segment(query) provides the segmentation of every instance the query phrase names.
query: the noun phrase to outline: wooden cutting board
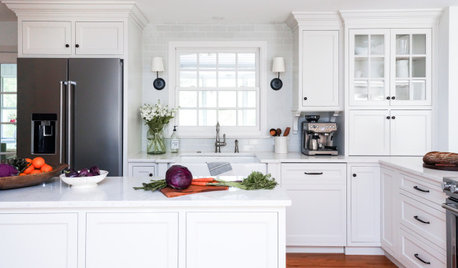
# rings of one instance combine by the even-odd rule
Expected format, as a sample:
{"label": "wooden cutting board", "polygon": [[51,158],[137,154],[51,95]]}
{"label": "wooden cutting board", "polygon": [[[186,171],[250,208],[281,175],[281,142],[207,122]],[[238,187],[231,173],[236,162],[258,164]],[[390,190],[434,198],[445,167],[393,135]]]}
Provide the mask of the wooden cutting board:
{"label": "wooden cutting board", "polygon": [[170,198],[175,197],[192,194],[205,192],[216,191],[223,191],[228,189],[230,187],[224,186],[204,186],[192,185],[187,188],[188,189],[180,190],[175,189],[168,187],[164,188],[160,190],[166,197]]}

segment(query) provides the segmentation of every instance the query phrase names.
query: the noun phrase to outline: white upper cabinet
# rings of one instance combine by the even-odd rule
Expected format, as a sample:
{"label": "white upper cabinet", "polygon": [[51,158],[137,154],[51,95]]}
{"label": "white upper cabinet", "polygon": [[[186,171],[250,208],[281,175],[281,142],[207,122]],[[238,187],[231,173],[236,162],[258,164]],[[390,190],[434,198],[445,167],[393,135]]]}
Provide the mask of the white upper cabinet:
{"label": "white upper cabinet", "polygon": [[123,22],[81,22],[77,21],[75,24],[76,35],[75,48],[75,54],[79,55],[98,54],[123,54],[123,43],[124,39],[123,34]]}
{"label": "white upper cabinet", "polygon": [[124,54],[124,21],[118,21],[33,21],[23,20],[19,31],[23,41],[19,43],[19,56],[40,56],[45,57],[50,55],[55,56],[63,56],[68,57],[120,55]]}
{"label": "white upper cabinet", "polygon": [[70,21],[24,21],[22,24],[22,54],[26,55],[35,54],[64,55],[72,55],[72,29]]}
{"label": "white upper cabinet", "polygon": [[389,30],[356,30],[350,32],[350,68],[349,72],[350,78],[350,90],[349,95],[350,105],[370,105],[372,106],[389,104],[389,100],[385,97],[389,95],[389,49],[390,47],[388,43],[389,39]]}
{"label": "white upper cabinet", "polygon": [[350,111],[350,116],[349,120],[350,126],[349,135],[350,155],[388,155],[390,147],[389,138],[390,129],[389,126],[389,111],[385,110],[359,110],[355,111]]}
{"label": "white upper cabinet", "polygon": [[391,83],[391,105],[431,105],[431,29],[426,30],[391,30]]}
{"label": "white upper cabinet", "polygon": [[338,85],[339,77],[338,71],[339,61],[338,57],[339,45],[339,31],[308,31],[302,31],[302,55],[301,60],[302,70],[301,74],[302,78],[302,109],[321,107],[335,107],[339,106],[339,89]]}
{"label": "white upper cabinet", "polygon": [[425,110],[424,111],[408,110],[392,110],[390,122],[391,126],[390,137],[390,147],[391,155],[403,155],[412,156],[417,155],[421,156],[430,151],[431,149],[431,111]]}
{"label": "white upper cabinet", "polygon": [[350,30],[349,47],[349,106],[356,106],[431,106],[431,29],[393,29],[389,30],[371,29],[361,29],[359,30]]}

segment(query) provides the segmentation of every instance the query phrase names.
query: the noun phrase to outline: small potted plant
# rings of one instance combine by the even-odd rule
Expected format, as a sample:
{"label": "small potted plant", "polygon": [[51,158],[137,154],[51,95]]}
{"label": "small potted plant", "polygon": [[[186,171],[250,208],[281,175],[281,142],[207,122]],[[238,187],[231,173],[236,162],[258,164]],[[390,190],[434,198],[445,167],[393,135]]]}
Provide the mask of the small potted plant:
{"label": "small potted plant", "polygon": [[166,153],[166,148],[163,131],[165,127],[174,117],[177,109],[172,108],[171,110],[166,104],[165,106],[161,105],[159,100],[155,105],[148,104],[144,104],[140,109],[140,113],[141,117],[145,120],[145,124],[148,126],[147,137],[147,154],[162,154]]}

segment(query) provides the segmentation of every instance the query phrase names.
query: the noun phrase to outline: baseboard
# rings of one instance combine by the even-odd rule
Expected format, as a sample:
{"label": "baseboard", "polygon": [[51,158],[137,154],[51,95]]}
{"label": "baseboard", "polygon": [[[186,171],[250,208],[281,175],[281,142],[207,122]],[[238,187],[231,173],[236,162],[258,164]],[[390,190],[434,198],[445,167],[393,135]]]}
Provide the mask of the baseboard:
{"label": "baseboard", "polygon": [[385,252],[379,247],[345,247],[345,255],[385,255]]}
{"label": "baseboard", "polygon": [[403,268],[405,268],[405,266],[403,265],[391,255],[385,251],[383,252],[385,252],[385,256],[398,267]]}
{"label": "baseboard", "polygon": [[289,253],[344,253],[344,248],[342,247],[303,247],[299,246],[297,247],[291,246],[287,246],[286,248],[286,252]]}

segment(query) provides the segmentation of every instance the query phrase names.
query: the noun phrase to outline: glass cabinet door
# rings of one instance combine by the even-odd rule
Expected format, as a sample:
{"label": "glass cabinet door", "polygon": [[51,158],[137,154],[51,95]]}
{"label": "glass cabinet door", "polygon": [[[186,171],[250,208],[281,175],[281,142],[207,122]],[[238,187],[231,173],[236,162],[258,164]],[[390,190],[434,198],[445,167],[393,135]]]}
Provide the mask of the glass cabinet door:
{"label": "glass cabinet door", "polygon": [[389,91],[388,75],[389,73],[389,44],[388,40],[389,36],[389,31],[383,30],[356,30],[350,32],[350,90],[349,101],[350,105],[386,105],[390,102],[387,99]]}
{"label": "glass cabinet door", "polygon": [[392,69],[391,76],[391,89],[390,93],[391,105],[431,105],[431,99],[431,30],[391,30]]}

